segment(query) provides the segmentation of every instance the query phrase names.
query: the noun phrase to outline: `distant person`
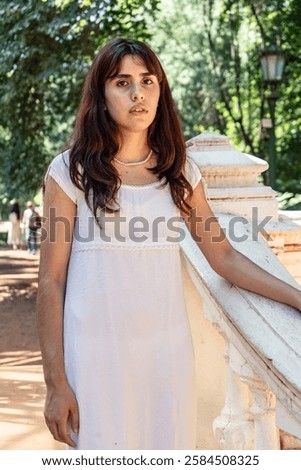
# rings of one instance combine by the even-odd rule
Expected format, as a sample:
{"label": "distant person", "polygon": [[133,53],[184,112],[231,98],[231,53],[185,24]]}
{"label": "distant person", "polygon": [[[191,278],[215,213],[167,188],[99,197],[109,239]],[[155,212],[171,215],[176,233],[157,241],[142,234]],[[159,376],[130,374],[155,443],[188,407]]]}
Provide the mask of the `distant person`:
{"label": "distant person", "polygon": [[39,214],[38,214],[32,201],[28,201],[26,204],[26,208],[23,214],[23,224],[25,232],[25,238],[27,245],[27,249],[28,253],[35,255],[37,250],[37,232],[41,225],[41,220]]}
{"label": "distant person", "polygon": [[8,245],[12,245],[13,249],[15,250],[19,248],[20,248],[21,229],[20,226],[20,209],[19,204],[16,202],[11,205],[11,207],[9,213],[9,219],[10,225],[8,233]]}

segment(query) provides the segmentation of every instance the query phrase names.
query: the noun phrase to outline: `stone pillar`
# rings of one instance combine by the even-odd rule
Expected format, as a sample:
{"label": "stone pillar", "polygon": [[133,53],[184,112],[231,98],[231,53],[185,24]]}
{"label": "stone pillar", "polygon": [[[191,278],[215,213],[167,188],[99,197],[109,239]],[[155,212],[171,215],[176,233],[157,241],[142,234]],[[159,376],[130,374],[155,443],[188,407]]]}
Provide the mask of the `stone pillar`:
{"label": "stone pillar", "polygon": [[265,224],[262,233],[271,249],[278,255],[281,262],[286,266],[297,281],[301,283],[301,211],[278,211],[277,193],[271,187],[265,186],[259,181],[261,174],[268,169],[268,163],[261,159],[238,151],[231,145],[228,137],[209,133],[204,133],[190,139],[187,143],[187,153],[199,166],[206,182],[208,199],[214,214],[231,214],[243,217],[249,220],[256,220],[259,224],[268,216],[269,222]]}
{"label": "stone pillar", "polygon": [[267,216],[271,217],[273,221],[278,221],[278,203],[276,199],[276,192],[271,188],[263,185],[258,181],[259,177],[268,167],[268,163],[261,159],[238,151],[231,145],[228,137],[220,135],[206,133],[196,136],[187,142],[187,153],[198,165],[203,175],[207,185],[208,197],[212,210],[216,213],[229,213],[250,219],[253,218],[255,209],[260,220]]}

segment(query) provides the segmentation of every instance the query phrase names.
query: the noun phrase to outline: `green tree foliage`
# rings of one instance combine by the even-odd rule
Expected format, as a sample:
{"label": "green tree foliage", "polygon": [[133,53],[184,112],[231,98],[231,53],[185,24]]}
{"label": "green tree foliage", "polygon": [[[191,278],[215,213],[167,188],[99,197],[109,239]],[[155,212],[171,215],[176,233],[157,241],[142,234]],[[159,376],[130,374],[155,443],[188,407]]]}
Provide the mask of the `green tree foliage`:
{"label": "green tree foliage", "polygon": [[188,138],[200,132],[209,131],[219,132],[230,136],[233,143],[240,149],[261,157],[268,159],[266,135],[259,132],[261,119],[269,116],[267,101],[268,90],[264,90],[260,66],[260,55],[262,47],[277,43],[286,53],[287,60],[283,82],[280,87],[276,111],[277,123],[276,127],[278,152],[277,167],[277,183],[279,191],[289,191],[293,194],[301,192],[301,161],[300,157],[301,139],[300,127],[301,119],[300,107],[301,93],[301,1],[294,0],[162,0],[162,8],[156,24],[157,33],[152,40],[155,46],[160,52],[161,60],[166,66],[171,83],[181,114],[185,133]]}
{"label": "green tree foliage", "polygon": [[145,40],[149,38],[145,20],[146,15],[152,17],[157,7],[158,0],[22,0],[0,1],[0,42],[1,46],[0,65],[0,155],[2,200],[13,197],[22,200],[33,197],[40,185],[46,164],[64,145],[70,135],[81,92],[84,76],[92,59],[99,47],[112,37],[121,36]]}

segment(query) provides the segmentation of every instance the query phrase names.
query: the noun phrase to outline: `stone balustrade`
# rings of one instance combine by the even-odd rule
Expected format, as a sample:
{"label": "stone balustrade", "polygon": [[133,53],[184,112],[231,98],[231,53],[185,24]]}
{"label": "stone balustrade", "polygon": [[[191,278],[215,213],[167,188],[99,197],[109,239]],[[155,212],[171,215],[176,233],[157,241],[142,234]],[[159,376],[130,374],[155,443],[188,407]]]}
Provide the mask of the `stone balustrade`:
{"label": "stone balustrade", "polygon": [[[205,449],[279,449],[281,445],[280,432],[293,436],[293,442],[297,445],[301,435],[301,343],[299,338],[301,329],[301,314],[294,309],[232,285],[213,271],[187,230],[186,236],[181,244],[183,261],[183,278],[189,316],[192,327],[199,381],[198,447]],[[291,226],[292,220],[288,221],[289,229],[283,226],[284,222],[278,218],[278,207],[274,191],[259,184],[258,178],[268,165],[261,160],[238,152],[230,146],[229,140],[223,136],[205,134],[188,141],[188,153],[199,166],[206,182],[209,203],[233,246],[269,272],[293,285],[299,286],[283,265],[273,249],[273,239],[269,235],[269,231],[285,240],[285,232],[293,233],[294,243],[299,243],[299,227]]]}

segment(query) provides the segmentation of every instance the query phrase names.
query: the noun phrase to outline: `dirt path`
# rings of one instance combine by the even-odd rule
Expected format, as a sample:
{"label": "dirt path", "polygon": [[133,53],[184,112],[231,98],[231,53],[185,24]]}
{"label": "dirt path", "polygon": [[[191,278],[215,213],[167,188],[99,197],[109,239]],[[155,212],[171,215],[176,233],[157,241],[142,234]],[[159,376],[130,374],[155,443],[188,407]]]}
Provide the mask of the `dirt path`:
{"label": "dirt path", "polygon": [[45,386],[43,380],[39,343],[36,329],[35,308],[39,260],[38,256],[29,255],[25,250],[9,250],[1,248],[0,253],[0,450],[16,450],[62,449],[64,447],[52,439],[44,423],[43,412],[45,393]]}
{"label": "dirt path", "polygon": [[39,257],[30,255],[25,250],[18,250],[14,251],[1,249],[0,254],[0,365],[18,365],[25,364],[30,365],[41,364],[35,318],[35,306]]}

